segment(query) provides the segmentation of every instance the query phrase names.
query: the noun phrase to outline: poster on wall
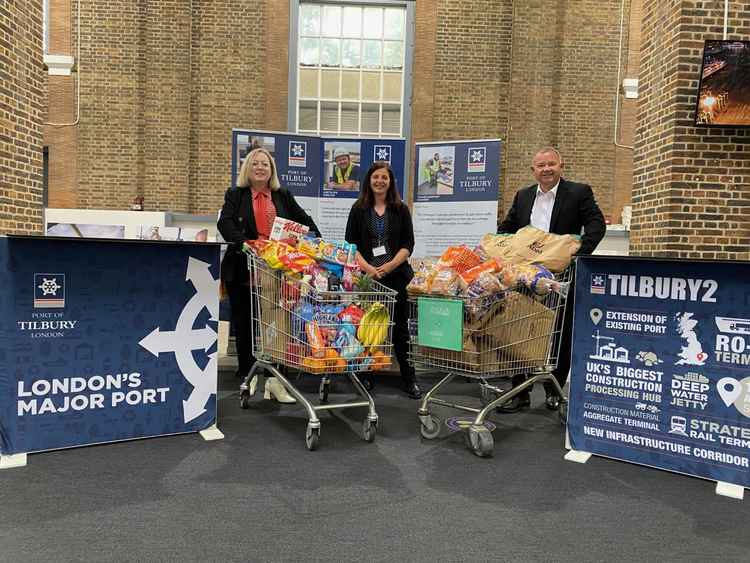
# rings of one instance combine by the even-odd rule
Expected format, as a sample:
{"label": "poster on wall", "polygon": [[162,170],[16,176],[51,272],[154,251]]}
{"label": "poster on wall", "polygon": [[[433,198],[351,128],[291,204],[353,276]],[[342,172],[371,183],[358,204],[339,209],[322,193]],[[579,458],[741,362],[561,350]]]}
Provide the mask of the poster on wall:
{"label": "poster on wall", "polygon": [[500,159],[501,141],[497,139],[485,140],[461,141],[430,143],[417,143],[415,148],[414,195],[414,207],[415,257],[439,256],[448,246],[458,244],[477,245],[484,234],[496,231],[500,172]]}
{"label": "poster on wall", "polygon": [[216,423],[218,290],[219,244],[160,243],[9,237],[0,239],[0,453],[9,455],[203,430]]}
{"label": "poster on wall", "polygon": [[359,196],[361,185],[370,166],[376,161],[384,161],[389,163],[394,173],[396,184],[400,197],[404,199],[404,175],[405,141],[401,139],[364,139],[322,138],[323,145],[323,181],[321,185],[319,211],[317,224],[325,237],[330,240],[344,240],[346,224],[351,206]]}
{"label": "poster on wall", "polygon": [[750,275],[750,263],[706,262],[593,257],[578,258],[568,430],[572,449],[745,487],[750,487],[750,292],[746,281]]}
{"label": "poster on wall", "polygon": [[281,186],[289,190],[294,196],[299,205],[315,220],[318,215],[318,199],[321,180],[321,140],[317,137],[274,132],[240,130],[235,128],[232,133],[232,186],[236,186],[240,170],[248,153],[255,148],[262,147],[271,152],[277,167],[277,173]]}
{"label": "poster on wall", "polygon": [[298,202],[311,216],[320,229],[324,238],[331,240],[343,239],[350,208],[358,196],[362,180],[372,161],[381,160],[389,162],[394,172],[401,197],[404,193],[405,139],[340,138],[305,136],[286,133],[234,129],[232,133],[232,186],[236,185],[240,168],[247,154],[255,147],[262,146],[272,154],[277,164],[279,179],[282,186],[290,190]]}

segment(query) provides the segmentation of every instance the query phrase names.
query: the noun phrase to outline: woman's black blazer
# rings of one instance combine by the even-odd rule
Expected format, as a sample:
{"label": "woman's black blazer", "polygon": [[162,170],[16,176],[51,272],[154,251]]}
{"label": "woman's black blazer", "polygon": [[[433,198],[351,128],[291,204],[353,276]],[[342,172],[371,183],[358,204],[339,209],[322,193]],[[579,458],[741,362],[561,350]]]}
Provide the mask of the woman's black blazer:
{"label": "woman's black blazer", "polygon": [[[249,279],[246,256],[242,251],[242,243],[246,240],[253,240],[258,238],[257,230],[252,205],[252,190],[248,187],[237,187],[227,190],[224,202],[217,225],[218,230],[229,245],[221,264],[221,279],[227,282],[244,282]],[[276,215],[308,226],[315,236],[320,236],[319,230],[310,216],[302,209],[288,190],[282,188],[270,192],[276,211]]]}
{"label": "woman's black blazer", "polygon": [[[403,204],[396,206],[389,205],[386,209],[389,235],[388,247],[393,257],[402,248],[408,249],[410,256],[414,248],[414,235],[412,221],[408,206]],[[372,250],[372,235],[369,225],[369,208],[360,207],[355,203],[350,211],[347,223],[345,237],[347,242],[356,244],[359,252],[368,263],[372,262],[373,257]],[[406,260],[391,274],[400,276],[408,283],[414,275],[413,270]]]}

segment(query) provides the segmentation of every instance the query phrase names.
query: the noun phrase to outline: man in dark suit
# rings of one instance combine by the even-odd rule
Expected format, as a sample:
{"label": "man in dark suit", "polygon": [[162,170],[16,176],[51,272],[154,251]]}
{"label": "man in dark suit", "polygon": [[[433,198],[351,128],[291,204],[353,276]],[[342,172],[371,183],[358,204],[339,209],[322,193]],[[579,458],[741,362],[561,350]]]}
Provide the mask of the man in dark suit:
{"label": "man in dark suit", "polygon": [[[514,233],[523,227],[530,225],[550,233],[580,235],[582,243],[577,254],[591,254],[604,236],[606,229],[605,220],[589,185],[568,181],[560,177],[565,165],[560,154],[554,147],[545,147],[537,152],[532,159],[531,170],[537,184],[518,190],[508,213],[498,228],[498,233]],[[565,384],[570,366],[572,322],[574,303],[572,286],[571,288],[560,333],[560,345],[557,368],[552,372],[561,387]],[[518,395],[499,409],[504,412],[514,412],[530,406],[530,395],[528,390]],[[557,409],[560,401],[554,386],[545,384],[546,406],[552,410]],[[512,385],[517,386],[526,379],[526,374],[514,377]]]}

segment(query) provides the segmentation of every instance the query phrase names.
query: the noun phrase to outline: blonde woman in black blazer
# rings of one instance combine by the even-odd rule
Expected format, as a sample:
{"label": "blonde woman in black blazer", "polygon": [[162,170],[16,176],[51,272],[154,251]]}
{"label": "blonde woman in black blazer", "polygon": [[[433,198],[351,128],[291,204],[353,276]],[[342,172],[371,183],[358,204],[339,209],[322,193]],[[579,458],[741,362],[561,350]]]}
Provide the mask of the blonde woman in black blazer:
{"label": "blonde woman in black blazer", "polygon": [[[252,305],[246,256],[242,250],[243,241],[269,237],[270,232],[259,232],[256,216],[256,202],[259,197],[266,198],[266,213],[263,227],[269,231],[274,216],[280,216],[308,226],[317,237],[321,235],[312,218],[302,209],[288,190],[280,187],[274,159],[266,149],[256,148],[249,153],[242,164],[238,178],[237,186],[226,191],[224,202],[217,225],[218,230],[229,245],[221,264],[221,278],[229,297],[237,346],[238,364],[237,377],[246,378],[255,361],[251,349],[252,327]],[[266,380],[266,398],[274,398],[280,402],[296,402],[273,377]],[[255,379],[250,384],[251,395],[255,389]]]}
{"label": "blonde woman in black blazer", "polygon": [[[394,320],[393,339],[395,352],[400,368],[404,390],[413,399],[421,399],[421,392],[416,380],[414,368],[408,364],[408,315],[406,287],[414,274],[408,260],[414,248],[413,226],[408,206],[400,200],[394,174],[388,163],[379,160],[371,165],[362,183],[359,197],[350,210],[346,228],[346,241],[357,245],[357,260],[363,271],[393,290],[397,291],[397,299],[394,310]],[[373,383],[371,378],[364,378],[365,384],[371,388]]]}

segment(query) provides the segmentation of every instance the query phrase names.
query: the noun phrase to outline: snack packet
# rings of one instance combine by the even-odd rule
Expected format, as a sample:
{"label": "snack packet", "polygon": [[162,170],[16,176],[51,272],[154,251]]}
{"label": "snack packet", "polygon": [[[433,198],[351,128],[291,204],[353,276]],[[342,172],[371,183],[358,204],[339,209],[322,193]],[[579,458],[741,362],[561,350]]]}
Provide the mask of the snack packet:
{"label": "snack packet", "polygon": [[438,267],[442,269],[451,269],[459,274],[481,263],[481,259],[466,245],[450,246],[442,254],[438,263]]}

